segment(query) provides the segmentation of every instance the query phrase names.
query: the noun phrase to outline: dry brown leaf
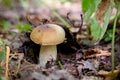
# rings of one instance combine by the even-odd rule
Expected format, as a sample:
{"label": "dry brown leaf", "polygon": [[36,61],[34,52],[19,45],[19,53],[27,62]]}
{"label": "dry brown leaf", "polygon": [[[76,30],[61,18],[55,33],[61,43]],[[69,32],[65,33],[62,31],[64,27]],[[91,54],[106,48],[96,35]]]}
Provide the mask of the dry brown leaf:
{"label": "dry brown leaf", "polygon": [[34,15],[26,15],[26,18],[29,20],[33,21],[37,21],[41,22],[42,21],[38,16]]}
{"label": "dry brown leaf", "polygon": [[90,58],[102,56],[110,56],[112,54],[110,52],[101,50],[99,49],[90,49],[88,50],[84,53],[83,58]]}
{"label": "dry brown leaf", "polygon": [[107,71],[101,70],[97,73],[100,75],[104,76],[105,78],[105,80],[112,80],[113,76],[111,76],[114,74],[114,77],[115,79],[120,72],[120,69],[116,70],[114,70],[113,74],[112,73],[110,70],[109,72]]}
{"label": "dry brown leaf", "polygon": [[37,26],[41,24],[42,23],[47,22],[47,19],[42,19],[38,14],[37,16],[33,14],[34,15],[28,15],[30,14],[26,15],[25,17],[28,21],[29,23],[35,26]]}
{"label": "dry brown leaf", "polygon": [[[92,74],[93,71],[95,74],[96,70],[96,69],[93,63],[88,61],[82,61],[78,63],[80,64],[77,68],[77,70],[79,75],[83,75],[85,70],[85,74],[89,73],[90,71],[91,73]],[[87,69],[87,73],[86,71]],[[92,71],[92,72],[91,72],[91,71]]]}

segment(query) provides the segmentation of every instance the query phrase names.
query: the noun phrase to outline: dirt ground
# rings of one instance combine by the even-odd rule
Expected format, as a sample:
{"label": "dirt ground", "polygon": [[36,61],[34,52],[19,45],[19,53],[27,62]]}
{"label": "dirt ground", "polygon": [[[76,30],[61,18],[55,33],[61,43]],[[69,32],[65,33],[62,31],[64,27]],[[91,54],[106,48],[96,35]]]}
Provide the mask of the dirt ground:
{"label": "dirt ground", "polygon": [[[39,6],[35,6],[31,1],[29,7],[23,9],[20,5],[16,3],[16,9],[10,8],[12,9],[7,9],[1,6],[0,7],[0,21],[4,20],[10,22],[12,27],[8,30],[4,30],[0,27],[0,38],[8,40],[6,45],[9,46],[10,50],[9,64],[8,70],[9,68],[8,76],[9,74],[9,80],[110,80],[112,75],[110,71],[111,71],[111,41],[105,42],[104,38],[98,43],[94,44],[86,37],[87,27],[86,28],[86,23],[83,22],[82,29],[81,27],[81,32],[79,35],[77,34],[80,27],[82,23],[82,20],[81,15],[84,16],[84,14],[82,11],[81,6],[81,2],[76,0],[72,2],[67,2],[60,4],[57,0],[55,5],[51,5],[55,3],[50,3],[42,4]],[[32,26],[32,28],[34,28],[39,25],[48,23],[52,23],[60,25],[65,31],[66,35],[65,34],[66,40],[62,43],[57,45],[57,50],[58,52],[57,59],[55,62],[54,60],[47,62],[45,69],[38,65],[38,58],[40,50],[41,45],[36,44],[30,39],[30,35],[31,31],[28,31],[20,32],[16,26],[16,25],[19,21],[20,24],[28,24]],[[120,80],[120,26],[120,19],[118,19],[117,24],[117,30],[115,36],[115,58],[114,63],[115,65],[114,70],[115,68],[114,74],[115,80]],[[68,27],[59,20],[52,11],[54,7],[58,13],[67,21],[68,21],[71,26],[71,28]],[[1,61],[2,72],[2,76],[3,80],[4,80],[6,68],[4,67],[5,65],[5,61]],[[114,22],[110,22],[107,30],[112,29],[113,23]],[[11,36],[14,32],[15,36]],[[69,20],[68,18],[69,15]]]}

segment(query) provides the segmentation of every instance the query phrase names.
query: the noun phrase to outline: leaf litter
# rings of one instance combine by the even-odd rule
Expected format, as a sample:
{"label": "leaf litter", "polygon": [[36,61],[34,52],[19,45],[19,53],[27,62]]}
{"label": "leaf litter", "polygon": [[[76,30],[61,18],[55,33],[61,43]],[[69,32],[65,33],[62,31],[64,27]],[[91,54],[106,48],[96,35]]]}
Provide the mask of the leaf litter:
{"label": "leaf litter", "polygon": [[[38,55],[40,46],[32,42],[29,37],[30,33],[31,32],[19,33],[21,35],[17,35],[17,38],[12,41],[13,40],[8,41],[11,43],[8,43],[10,49],[9,56],[5,59],[9,59],[9,62],[1,61],[0,65],[3,69],[2,75],[4,76],[5,72],[6,74],[5,78],[9,77],[10,80],[105,80],[103,79],[107,77],[104,76],[104,73],[110,73],[111,69],[111,64],[110,59],[111,53],[110,51],[111,47],[109,43],[107,44],[92,45],[92,46],[86,43],[84,44],[79,43],[74,36],[76,36],[77,31],[71,32],[68,28],[64,28],[64,24],[63,24],[52,15],[51,14],[49,11],[50,10],[46,10],[47,15],[46,13],[44,16],[48,16],[42,18],[41,15],[44,14],[43,11],[49,8],[44,7],[43,8],[40,12],[36,10],[36,13],[31,13],[35,15],[30,15],[31,24],[32,24],[34,28],[37,25],[42,24],[40,23],[44,21],[44,18],[47,18],[49,24],[50,23],[60,23],[64,29],[66,33],[66,42],[65,40],[62,44],[58,45],[58,59],[55,63],[54,61],[48,62],[47,66],[46,64],[46,69],[42,68],[41,67],[37,65],[38,61]],[[81,11],[77,9],[77,10],[70,9],[69,8],[65,15],[63,13],[67,8],[65,6],[66,5],[73,5],[69,3],[65,3],[63,7],[65,7],[65,8],[59,8],[58,11],[64,18],[68,15],[67,14],[69,12],[73,13],[70,15],[70,19],[74,19],[73,16],[77,14],[80,22],[81,22],[80,13]],[[119,38],[116,42],[116,48],[115,46],[116,51],[115,56],[116,56],[115,61],[116,61],[115,66],[116,64],[115,70],[116,68],[115,72],[117,72],[116,77],[117,77],[116,80],[120,74],[119,67],[120,69],[120,65],[119,47],[120,47],[119,40],[120,40]],[[10,17],[12,18],[7,17],[7,20],[16,18],[16,13],[14,18]],[[26,19],[22,16],[19,16],[22,18],[23,18],[23,23]],[[80,7],[78,3],[74,3],[74,8],[77,4]],[[6,20],[6,16],[4,14],[3,16]],[[85,29],[85,26],[83,25],[82,29]],[[75,19],[74,22],[76,21],[78,23],[78,20]],[[5,36],[1,38],[8,38]],[[82,32],[85,32],[85,30],[82,30]],[[16,29],[14,26],[13,29]],[[3,49],[1,48],[0,48],[1,51]],[[28,14],[25,15],[28,16]],[[15,22],[14,19],[13,22]],[[80,24],[76,24],[79,25],[81,25]],[[80,41],[82,39],[81,37]],[[57,62],[61,61],[60,62],[60,63]],[[4,67],[5,65],[6,67],[6,68]],[[61,65],[62,67],[62,68],[60,67]],[[32,16],[32,21],[31,19]],[[52,16],[52,19],[49,18],[51,18]],[[9,71],[6,70],[8,69]],[[1,13],[0,15],[1,17]]]}

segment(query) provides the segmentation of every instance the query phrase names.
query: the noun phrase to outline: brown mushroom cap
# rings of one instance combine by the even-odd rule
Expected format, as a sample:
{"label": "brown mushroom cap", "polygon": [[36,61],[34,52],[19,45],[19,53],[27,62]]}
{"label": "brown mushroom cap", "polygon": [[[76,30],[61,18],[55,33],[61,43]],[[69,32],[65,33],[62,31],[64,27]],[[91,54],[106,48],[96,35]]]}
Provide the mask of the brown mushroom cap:
{"label": "brown mushroom cap", "polygon": [[65,39],[65,32],[63,28],[57,25],[53,24],[44,24],[42,25],[37,27],[33,29],[30,36],[31,40],[38,44],[45,45],[56,45],[62,43]]}

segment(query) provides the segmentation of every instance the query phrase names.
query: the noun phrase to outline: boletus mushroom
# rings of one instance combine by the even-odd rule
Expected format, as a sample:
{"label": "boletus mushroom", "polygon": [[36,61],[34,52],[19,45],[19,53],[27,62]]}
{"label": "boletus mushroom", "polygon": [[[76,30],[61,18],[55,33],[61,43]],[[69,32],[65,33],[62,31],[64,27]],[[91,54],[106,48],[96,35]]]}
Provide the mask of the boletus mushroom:
{"label": "boletus mushroom", "polygon": [[39,56],[39,65],[43,67],[45,67],[45,66],[47,62],[52,60],[56,60],[57,56],[57,50],[56,45],[62,43],[65,39],[65,32],[63,28],[62,27],[55,24],[45,24],[38,26],[32,30],[31,34],[30,35],[31,40],[37,44],[40,44],[41,46]]}

